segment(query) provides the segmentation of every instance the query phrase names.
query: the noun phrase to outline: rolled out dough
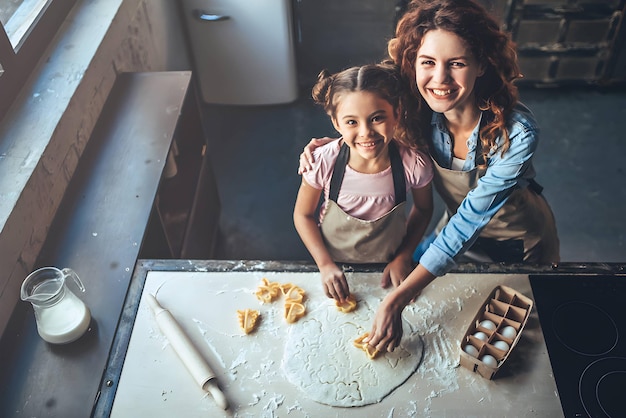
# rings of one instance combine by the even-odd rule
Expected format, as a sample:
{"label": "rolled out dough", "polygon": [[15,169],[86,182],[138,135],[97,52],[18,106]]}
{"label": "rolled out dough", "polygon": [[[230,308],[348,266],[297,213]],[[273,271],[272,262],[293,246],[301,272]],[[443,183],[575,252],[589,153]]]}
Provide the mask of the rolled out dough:
{"label": "rolled out dough", "polygon": [[321,306],[289,329],[282,361],[282,367],[287,379],[311,399],[323,404],[340,407],[349,407],[362,406],[379,402],[407,380],[415,371],[421,362],[423,354],[423,341],[407,321],[403,320],[404,335],[400,345],[394,352],[381,355],[371,361],[362,350],[354,346],[353,341],[360,335],[370,330],[372,318],[375,311],[372,307],[375,301],[360,301],[359,309],[351,313],[341,313],[333,303]]}

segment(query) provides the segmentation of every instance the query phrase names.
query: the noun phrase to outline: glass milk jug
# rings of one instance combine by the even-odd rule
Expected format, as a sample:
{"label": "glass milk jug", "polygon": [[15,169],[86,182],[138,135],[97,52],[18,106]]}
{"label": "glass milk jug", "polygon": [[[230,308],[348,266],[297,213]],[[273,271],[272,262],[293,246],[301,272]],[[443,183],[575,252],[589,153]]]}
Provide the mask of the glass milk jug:
{"label": "glass milk jug", "polygon": [[74,341],[83,335],[89,326],[91,317],[89,309],[67,286],[66,279],[71,278],[81,292],[85,292],[85,287],[76,273],[68,268],[60,269],[53,267],[45,267],[32,272],[24,281],[21,287],[21,300],[30,302],[33,306],[39,335],[46,341],[55,344],[64,344]]}

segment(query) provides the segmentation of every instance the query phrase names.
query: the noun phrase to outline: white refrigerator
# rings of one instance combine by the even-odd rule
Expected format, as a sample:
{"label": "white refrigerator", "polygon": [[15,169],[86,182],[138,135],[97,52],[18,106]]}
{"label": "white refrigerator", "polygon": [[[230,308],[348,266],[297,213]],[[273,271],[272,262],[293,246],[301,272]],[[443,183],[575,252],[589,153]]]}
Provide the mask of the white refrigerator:
{"label": "white refrigerator", "polygon": [[291,0],[182,0],[182,11],[188,35],[192,57],[202,99],[205,103],[233,105],[259,105],[289,103],[297,98],[298,91]]}

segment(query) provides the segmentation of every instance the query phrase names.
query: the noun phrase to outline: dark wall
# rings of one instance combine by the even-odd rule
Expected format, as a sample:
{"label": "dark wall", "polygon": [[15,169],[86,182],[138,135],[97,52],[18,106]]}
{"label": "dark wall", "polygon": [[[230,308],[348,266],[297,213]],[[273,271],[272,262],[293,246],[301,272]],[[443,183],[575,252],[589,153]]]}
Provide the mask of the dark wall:
{"label": "dark wall", "polygon": [[[478,0],[495,16],[505,30],[509,31],[517,44],[521,69],[524,77],[519,84],[555,85],[572,84],[608,84],[626,82],[626,23],[622,21],[626,10],[626,0]],[[406,5],[407,0],[386,1],[374,0],[294,0],[294,29],[296,33],[298,65],[301,85],[309,86],[322,68],[334,71],[350,66],[378,60],[385,56],[387,40],[392,36],[398,12]]]}
{"label": "dark wall", "polygon": [[386,56],[386,44],[393,34],[396,4],[393,0],[389,1],[371,0],[294,0],[294,28],[296,35],[298,69],[301,85],[307,86],[313,83],[320,71],[325,68],[332,72],[354,65],[359,65],[378,61]]}

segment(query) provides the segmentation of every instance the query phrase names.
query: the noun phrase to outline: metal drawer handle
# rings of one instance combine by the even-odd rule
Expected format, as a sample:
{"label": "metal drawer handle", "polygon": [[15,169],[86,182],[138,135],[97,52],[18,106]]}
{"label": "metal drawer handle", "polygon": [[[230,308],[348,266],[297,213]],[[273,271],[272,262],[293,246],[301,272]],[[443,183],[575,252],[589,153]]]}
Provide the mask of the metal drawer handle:
{"label": "metal drawer handle", "polygon": [[218,21],[227,20],[231,18],[229,16],[221,15],[210,14],[198,9],[194,9],[192,13],[197,19],[204,21]]}

